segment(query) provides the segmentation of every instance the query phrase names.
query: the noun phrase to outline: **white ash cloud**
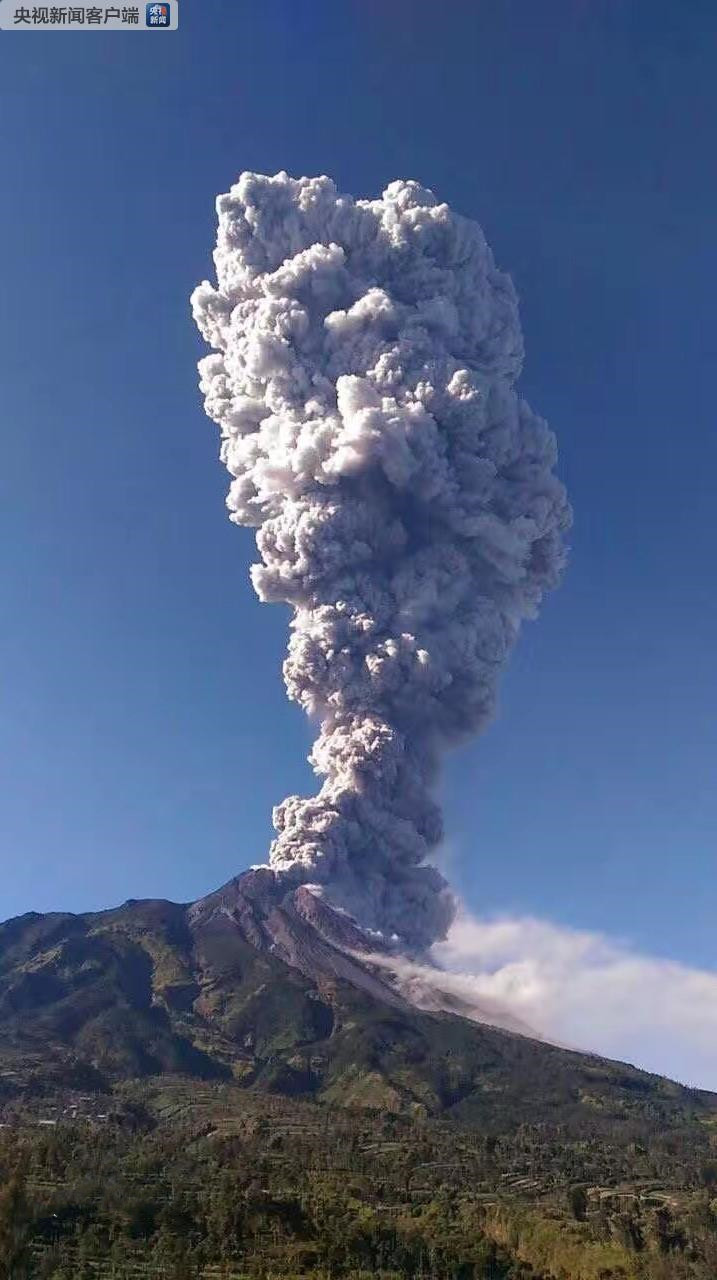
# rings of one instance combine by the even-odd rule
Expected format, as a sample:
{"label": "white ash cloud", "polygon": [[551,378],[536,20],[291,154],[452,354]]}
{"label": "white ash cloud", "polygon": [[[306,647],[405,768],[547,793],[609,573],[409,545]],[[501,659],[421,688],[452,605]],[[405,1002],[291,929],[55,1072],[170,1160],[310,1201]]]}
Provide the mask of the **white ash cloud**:
{"label": "white ash cloud", "polygon": [[717,973],[639,952],[630,945],[600,933],[581,930],[530,917],[480,920],[464,912],[454,922],[445,941],[431,949],[440,971],[428,966],[394,966],[401,977],[407,975],[461,1002],[464,1014],[505,1026],[507,1016],[520,1020],[552,1041],[634,1063],[687,1084],[717,1090]]}
{"label": "white ash cloud", "polygon": [[324,782],[315,798],[288,797],[275,811],[270,866],[289,883],[311,881],[365,924],[418,949],[446,935],[455,903],[441,874],[427,862],[441,838],[441,817],[430,791],[444,749],[482,729],[493,714],[498,681],[523,619],[535,617],[543,593],[559,581],[570,509],[557,476],[555,436],[513,389],[522,364],[522,339],[513,283],[496,268],[481,230],[414,182],[394,181],[377,201],[340,196],[330,179],[246,174],[217,203],[216,288],[204,281],[191,298],[197,326],[215,352],[199,362],[207,412],[221,427],[221,457],[232,477],[227,502],[232,521],[255,528],[260,561],[251,572],[260,599],[290,603],[294,611],[284,675],[288,694],[321,725],[309,760]]}

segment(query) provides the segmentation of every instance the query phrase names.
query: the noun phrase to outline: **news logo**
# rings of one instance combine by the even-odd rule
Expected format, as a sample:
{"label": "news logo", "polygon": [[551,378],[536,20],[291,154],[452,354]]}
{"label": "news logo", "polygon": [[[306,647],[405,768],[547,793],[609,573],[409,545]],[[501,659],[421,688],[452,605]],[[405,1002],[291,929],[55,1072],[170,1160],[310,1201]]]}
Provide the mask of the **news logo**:
{"label": "news logo", "polygon": [[170,3],[159,3],[153,0],[146,5],[146,26],[154,28],[170,27]]}

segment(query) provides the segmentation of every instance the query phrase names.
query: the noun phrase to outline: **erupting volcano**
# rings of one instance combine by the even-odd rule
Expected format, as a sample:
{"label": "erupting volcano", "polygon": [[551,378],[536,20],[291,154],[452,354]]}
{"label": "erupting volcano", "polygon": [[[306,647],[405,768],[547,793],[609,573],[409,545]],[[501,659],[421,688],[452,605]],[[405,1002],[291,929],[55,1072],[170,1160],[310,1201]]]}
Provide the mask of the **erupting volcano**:
{"label": "erupting volcano", "polygon": [[232,477],[227,503],[232,521],[256,528],[259,557],[251,576],[260,599],[288,603],[294,611],[284,672],[287,692],[320,726],[309,761],[323,782],[315,798],[288,797],[274,810],[275,837],[261,881],[262,895],[284,900],[300,883],[348,915],[372,937],[415,954],[444,936],[456,910],[454,896],[430,860],[441,839],[443,822],[431,791],[444,751],[484,728],[493,713],[499,679],[523,620],[535,616],[545,591],[559,582],[571,512],[557,476],[555,436],[513,388],[524,354],[515,291],[509,278],[497,270],[481,230],[413,181],[394,181],[376,201],[339,195],[331,179],[245,174],[218,202],[217,287],[205,282],[192,295],[194,318],[214,352],[199,363],[206,410],[221,428],[221,457]]}

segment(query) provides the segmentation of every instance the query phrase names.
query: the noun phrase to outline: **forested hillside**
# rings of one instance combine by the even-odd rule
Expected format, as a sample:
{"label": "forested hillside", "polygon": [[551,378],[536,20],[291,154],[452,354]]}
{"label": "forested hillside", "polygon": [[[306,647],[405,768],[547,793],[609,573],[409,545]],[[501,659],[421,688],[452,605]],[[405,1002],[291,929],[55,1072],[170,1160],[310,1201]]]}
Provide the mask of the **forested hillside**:
{"label": "forested hillside", "polygon": [[664,1132],[641,1119],[609,1137],[600,1129],[576,1138],[559,1124],[517,1125],[499,1134],[449,1123],[254,1095],[233,1085],[202,1085],[177,1079],[132,1084],[117,1090],[100,1113],[96,1096],[67,1093],[19,1113],[0,1132],[0,1275],[82,1280],[94,1277],[291,1277],[411,1277],[558,1280],[711,1280],[717,1275],[717,1132],[711,1123]]}

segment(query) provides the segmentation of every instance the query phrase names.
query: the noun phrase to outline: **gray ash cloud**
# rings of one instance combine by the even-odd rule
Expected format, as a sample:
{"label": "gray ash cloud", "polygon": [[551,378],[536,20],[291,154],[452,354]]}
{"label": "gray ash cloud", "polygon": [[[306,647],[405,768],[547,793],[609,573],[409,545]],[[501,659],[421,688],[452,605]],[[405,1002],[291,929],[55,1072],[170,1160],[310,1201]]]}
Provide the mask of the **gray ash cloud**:
{"label": "gray ash cloud", "polygon": [[196,324],[214,352],[199,363],[206,411],[221,427],[221,457],[232,477],[227,503],[232,521],[255,528],[259,557],[251,578],[261,600],[286,602],[294,609],[284,675],[288,693],[318,724],[310,761],[323,782],[314,798],[287,797],[276,809],[269,865],[282,882],[319,884],[329,900],[410,949],[422,949],[446,934],[455,900],[430,859],[443,831],[432,788],[444,750],[483,729],[493,713],[498,682],[523,619],[535,617],[544,592],[558,583],[571,511],[555,470],[555,436],[513,388],[523,359],[516,295],[509,278],[497,270],[481,230],[413,181],[394,181],[377,201],[340,196],[330,179],[246,174],[217,203],[216,287],[204,281],[191,297]]}

